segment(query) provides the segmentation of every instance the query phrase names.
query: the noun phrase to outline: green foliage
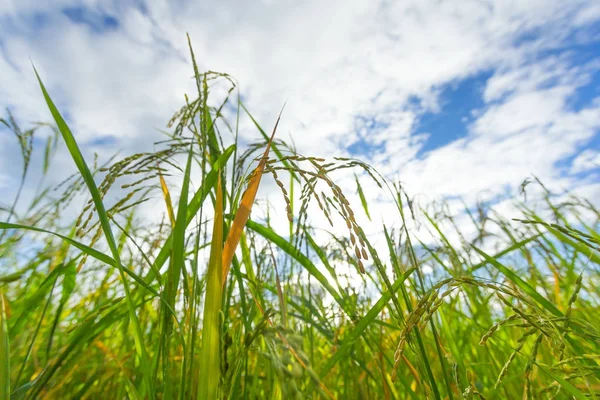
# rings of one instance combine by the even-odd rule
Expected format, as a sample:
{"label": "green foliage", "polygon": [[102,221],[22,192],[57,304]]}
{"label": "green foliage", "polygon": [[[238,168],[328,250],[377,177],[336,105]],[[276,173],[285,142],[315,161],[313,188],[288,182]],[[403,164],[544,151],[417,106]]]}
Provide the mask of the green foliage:
{"label": "green foliage", "polygon": [[[538,207],[514,200],[516,215],[501,216],[482,205],[467,212],[471,220],[459,225],[443,203],[416,207],[399,186],[389,185],[378,173],[358,160],[339,158],[328,160],[299,155],[283,141],[269,137],[235,94],[236,82],[226,74],[200,72],[193,61],[198,98],[186,102],[169,123],[170,133],[155,152],[136,154],[100,165],[86,161],[73,134],[39,79],[40,88],[56,124],[45,146],[42,174],[51,173],[55,146],[66,146],[78,171],[53,190],[43,188],[30,205],[0,209],[0,399],[71,398],[208,399],[409,398],[590,398],[600,392],[600,269],[600,213],[589,201],[571,196],[558,200],[547,191]],[[370,179],[397,203],[397,216],[387,215],[379,237],[365,235],[353,206],[375,219],[375,207],[369,203],[364,179]],[[261,179],[274,179],[285,201],[285,211],[265,208],[267,219],[247,217],[263,205],[253,201]],[[23,132],[10,115],[0,122],[15,133],[25,161],[22,182],[31,164],[34,129]],[[238,150],[238,119],[244,113],[256,127],[260,141]],[[354,169],[358,198],[352,205],[335,180],[336,171]],[[290,232],[275,232],[273,215],[283,215]],[[164,218],[147,219],[141,205],[150,203]],[[310,225],[319,219],[332,225],[329,237]],[[216,85],[231,85],[218,100],[211,90]],[[235,109],[235,125],[225,118]],[[80,210],[74,221],[66,210]]]}

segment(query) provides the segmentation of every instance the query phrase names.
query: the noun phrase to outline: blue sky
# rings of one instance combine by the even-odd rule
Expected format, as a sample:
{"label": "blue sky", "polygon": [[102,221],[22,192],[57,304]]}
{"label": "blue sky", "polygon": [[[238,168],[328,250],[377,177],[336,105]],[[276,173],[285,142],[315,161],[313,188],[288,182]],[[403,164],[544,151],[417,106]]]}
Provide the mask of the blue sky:
{"label": "blue sky", "polygon": [[[246,1],[226,0],[213,4],[179,1],[7,1],[0,5],[0,109],[9,108],[19,122],[50,121],[31,67],[32,60],[89,158],[96,152],[104,158],[119,150],[123,154],[150,150],[173,113],[184,102],[184,94],[194,92],[185,33],[190,34],[201,68],[227,72],[238,78],[245,102],[266,128],[270,126],[284,101],[288,101],[279,131],[284,139],[292,139],[303,154],[322,156],[356,156],[370,163],[389,178],[403,181],[410,193],[431,200],[462,197],[468,204],[516,192],[524,179],[534,174],[554,190],[573,190],[592,199],[600,199],[600,3],[589,1],[351,1]],[[0,127],[0,203],[9,203],[17,183],[20,162],[13,137]],[[58,182],[74,169],[67,157],[58,157],[54,166]],[[241,134],[247,142],[259,137],[248,120],[243,120]],[[352,191],[353,175],[339,178]],[[31,197],[36,189],[33,184],[24,191]],[[385,210],[384,200],[373,194],[373,198]],[[376,193],[375,187],[366,186],[366,192]]]}

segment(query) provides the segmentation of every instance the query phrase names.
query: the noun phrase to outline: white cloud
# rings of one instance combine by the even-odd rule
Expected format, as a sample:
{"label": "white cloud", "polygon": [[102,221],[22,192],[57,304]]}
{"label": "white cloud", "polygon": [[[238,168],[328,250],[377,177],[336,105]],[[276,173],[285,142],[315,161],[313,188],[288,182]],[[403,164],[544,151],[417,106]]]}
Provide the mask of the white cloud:
{"label": "white cloud", "polygon": [[600,168],[600,151],[590,149],[586,149],[577,156],[572,163],[572,167],[571,172],[576,173],[584,172],[596,168]]}
{"label": "white cloud", "polygon": [[[290,134],[302,154],[321,156],[348,156],[347,147],[359,140],[378,147],[367,153],[368,160],[389,177],[403,181],[411,194],[431,200],[444,196],[462,196],[471,205],[477,198],[492,198],[518,186],[532,172],[554,188],[575,188],[583,183],[557,166],[558,161],[577,155],[599,128],[600,103],[579,111],[570,110],[567,100],[599,69],[596,62],[576,66],[571,60],[565,42],[574,29],[598,20],[598,7],[586,1],[552,1],[454,2],[420,1],[386,2],[359,1],[305,2],[281,1],[260,2],[222,1],[209,7],[197,2],[173,2],[154,0],[138,8],[117,1],[9,2],[0,8],[0,107],[10,106],[20,121],[50,120],[31,69],[30,56],[89,157],[94,149],[104,157],[121,148],[124,154],[151,149],[153,141],[162,138],[155,128],[161,128],[184,101],[183,93],[195,94],[185,32],[190,33],[200,68],[229,72],[239,80],[246,104],[268,131],[283,102],[288,100],[278,135],[287,140]],[[418,155],[427,136],[415,130],[422,113],[439,111],[445,106],[440,101],[441,88],[484,71],[493,72],[481,95],[485,105],[474,113],[475,117],[464,137],[423,155]],[[81,5],[94,12],[108,14],[118,19],[120,27],[100,34],[83,24],[75,24],[59,11],[61,6]],[[0,149],[0,173],[15,176],[13,146]],[[392,213],[389,203],[374,185],[364,183],[377,209]],[[355,131],[357,115],[390,125],[379,130]],[[239,132],[245,142],[260,138],[246,117]],[[65,156],[56,165],[56,181],[62,179],[73,166]],[[118,143],[102,147],[90,145],[94,140],[107,135],[117,137]],[[574,160],[572,172],[581,171],[590,161],[582,155]],[[353,179],[341,182],[342,188],[354,193]],[[542,55],[549,49],[559,54]],[[268,194],[272,197],[281,201],[278,193]]]}

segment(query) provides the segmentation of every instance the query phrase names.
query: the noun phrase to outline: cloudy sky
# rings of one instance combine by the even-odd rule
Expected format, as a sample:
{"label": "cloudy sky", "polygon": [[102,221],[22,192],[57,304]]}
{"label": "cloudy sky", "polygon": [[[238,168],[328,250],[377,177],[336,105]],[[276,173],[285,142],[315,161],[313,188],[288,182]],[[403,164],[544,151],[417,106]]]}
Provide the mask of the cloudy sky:
{"label": "cloudy sky", "polygon": [[[265,128],[270,129],[284,101],[288,101],[278,133],[283,140],[293,140],[299,151],[306,155],[358,157],[374,165],[384,176],[402,181],[411,194],[431,199],[462,197],[470,205],[477,199],[490,199],[516,191],[524,178],[534,174],[554,190],[570,189],[596,200],[600,196],[600,1],[559,0],[366,1],[186,1],[0,0],[0,109],[9,108],[19,122],[50,121],[31,66],[32,61],[89,159],[94,152],[104,155],[151,150],[170,117],[184,102],[184,93],[195,94],[186,33],[190,34],[200,69],[227,72],[237,78],[246,104]],[[18,181],[20,164],[15,140],[6,129],[0,128],[0,203],[10,203]],[[65,178],[73,162],[57,159],[57,182]],[[244,141],[260,139],[247,120],[242,122]]]}

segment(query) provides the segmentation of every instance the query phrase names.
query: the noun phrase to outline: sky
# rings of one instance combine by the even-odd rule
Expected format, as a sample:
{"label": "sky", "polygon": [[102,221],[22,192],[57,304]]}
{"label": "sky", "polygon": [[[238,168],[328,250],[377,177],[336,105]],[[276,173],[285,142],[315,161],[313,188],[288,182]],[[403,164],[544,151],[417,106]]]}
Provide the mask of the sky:
{"label": "sky", "polygon": [[[245,103],[266,130],[270,130],[283,103],[287,103],[278,132],[279,138],[293,142],[302,155],[356,157],[369,163],[390,180],[400,181],[411,195],[429,201],[462,199],[469,206],[480,200],[493,202],[516,193],[524,179],[535,175],[554,191],[572,190],[599,203],[600,191],[600,1],[561,0],[501,1],[476,0],[450,1],[429,0],[301,1],[142,1],[0,0],[0,111],[8,108],[19,122],[52,121],[33,73],[33,62],[55,102],[67,120],[89,162],[94,152],[103,157],[151,150],[173,113],[184,103],[184,94],[195,92],[186,34],[190,35],[200,69],[230,73],[238,80]],[[16,142],[8,130],[0,128],[0,204],[11,203],[18,183],[21,162]],[[75,168],[62,149],[53,166],[57,183]],[[375,185],[365,180],[365,192],[383,211],[390,205],[377,194]],[[246,143],[261,139],[246,118],[239,133]],[[36,179],[25,188],[25,196],[34,192]],[[339,178],[351,189],[354,176]]]}

